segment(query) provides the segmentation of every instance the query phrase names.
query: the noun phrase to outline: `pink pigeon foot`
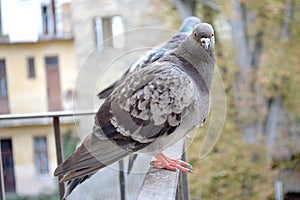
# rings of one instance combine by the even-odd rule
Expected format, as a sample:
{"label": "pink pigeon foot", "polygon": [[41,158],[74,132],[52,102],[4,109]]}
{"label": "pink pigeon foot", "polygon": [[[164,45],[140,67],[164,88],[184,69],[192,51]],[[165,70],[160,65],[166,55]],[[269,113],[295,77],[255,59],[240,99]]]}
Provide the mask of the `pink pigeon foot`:
{"label": "pink pigeon foot", "polygon": [[185,137],[190,140],[192,140],[193,139],[191,135],[187,134]]}
{"label": "pink pigeon foot", "polygon": [[172,159],[168,157],[162,153],[160,153],[155,156],[156,160],[155,160],[150,163],[151,165],[152,166],[156,168],[161,168],[169,170],[174,171],[177,169],[178,169],[184,172],[194,172],[192,171],[192,167],[190,164],[179,159]]}

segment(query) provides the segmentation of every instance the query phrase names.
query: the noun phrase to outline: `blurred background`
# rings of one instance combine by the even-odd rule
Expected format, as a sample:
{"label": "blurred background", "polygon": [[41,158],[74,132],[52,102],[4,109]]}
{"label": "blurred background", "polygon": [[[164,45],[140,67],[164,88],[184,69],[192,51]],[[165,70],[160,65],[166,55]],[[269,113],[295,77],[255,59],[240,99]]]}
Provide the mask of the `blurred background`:
{"label": "blurred background", "polygon": [[[3,174],[3,182],[7,199],[58,199],[58,184],[53,172],[57,164],[52,118],[38,118],[18,119],[18,115],[56,111],[93,110],[102,103],[95,96],[104,86],[97,85],[100,76],[110,62],[117,56],[140,47],[154,47],[171,37],[179,27],[183,19],[192,15],[199,17],[204,22],[212,23],[215,29],[217,66],[222,78],[226,94],[227,110],[225,123],[220,137],[215,147],[205,158],[199,159],[199,147],[205,134],[199,134],[188,149],[188,162],[194,166],[194,173],[189,176],[190,199],[229,199],[279,199],[293,200],[300,199],[300,25],[300,2],[296,0],[262,0],[258,1],[244,0],[13,0],[0,0],[0,116],[11,116],[11,120],[0,120],[0,133]],[[82,138],[90,132],[93,122],[93,115],[79,118],[70,116],[61,118],[60,123],[65,159],[73,152]],[[122,60],[107,79],[101,79],[108,85],[146,51],[140,51]],[[145,27],[157,27],[160,29],[150,31]],[[143,28],[131,35],[130,30]],[[208,126],[199,131],[205,133]],[[115,200],[120,197],[110,197]]]}

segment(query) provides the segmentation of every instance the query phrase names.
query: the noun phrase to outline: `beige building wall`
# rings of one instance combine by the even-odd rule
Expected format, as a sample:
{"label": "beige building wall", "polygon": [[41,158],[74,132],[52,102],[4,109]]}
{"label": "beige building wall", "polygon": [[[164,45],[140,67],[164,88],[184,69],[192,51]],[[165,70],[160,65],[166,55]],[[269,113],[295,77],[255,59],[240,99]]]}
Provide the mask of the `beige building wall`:
{"label": "beige building wall", "polygon": [[[22,29],[14,29],[14,32],[3,32],[0,43],[0,58],[5,60],[8,96],[9,108],[10,114],[33,113],[48,112],[47,78],[45,60],[45,56],[57,56],[59,69],[62,110],[72,110],[72,97],[78,70],[75,56],[74,41],[72,35],[70,1],[55,1],[57,10],[56,17],[57,27],[57,35],[53,34],[50,26],[48,32],[49,33],[35,32],[36,36],[39,36],[37,42],[20,42],[23,41],[37,41],[35,40],[27,40],[25,33],[29,30],[37,30],[36,24],[31,22],[38,20],[42,21],[41,9],[41,5],[31,5],[24,7],[7,7],[8,3],[3,4],[2,10],[8,11],[21,10],[24,14],[22,20],[18,20],[17,24],[11,22],[15,20],[4,14],[2,20],[2,25],[8,25],[13,24],[18,28],[22,24],[29,28],[27,31]],[[11,139],[12,145],[16,191],[17,195],[34,195],[43,192],[49,193],[58,189],[57,179],[52,175],[57,165],[53,126],[51,118],[41,118],[39,119],[5,120],[0,120],[0,140],[5,139]],[[45,174],[38,174],[36,171],[34,149],[34,136],[46,136],[47,140],[47,146],[49,173]],[[72,117],[61,117],[61,133],[70,132],[76,133],[76,123]],[[35,65],[35,78],[28,78],[28,58],[33,56]],[[17,34],[21,37],[16,40],[12,40],[13,34]],[[34,20],[27,20],[29,15],[34,16]],[[52,23],[50,15],[48,23]],[[14,5],[13,2],[8,5]]]}
{"label": "beige building wall", "polygon": [[[45,56],[59,56],[59,67],[62,96],[62,105],[65,110],[71,110],[71,100],[65,98],[66,94],[69,90],[73,91],[74,84],[77,73],[77,68],[75,62],[75,57],[73,41],[71,38],[67,40],[57,40],[41,41],[37,43],[27,43],[5,44],[0,44],[0,59],[5,59],[7,74],[7,81],[9,96],[9,103],[10,113],[20,113],[43,112],[49,111],[48,110],[47,89],[46,80]],[[34,57],[35,61],[36,77],[32,79],[28,78],[27,65],[27,57]]]}
{"label": "beige building wall", "polygon": [[[49,118],[50,119],[42,119],[41,124],[33,126],[29,124],[25,125],[16,126],[4,127],[0,129],[0,139],[11,139],[12,143],[13,156],[14,164],[14,168],[16,188],[16,193],[20,195],[34,195],[38,194],[42,192],[50,193],[56,191],[58,186],[57,178],[53,177],[53,173],[57,165],[55,146],[55,140],[54,136],[53,127],[51,123],[53,119]],[[46,136],[47,140],[48,159],[49,173],[45,174],[38,174],[36,170],[34,152],[34,137],[38,136]],[[71,132],[75,133],[76,129],[75,125],[72,118],[66,120],[70,122],[61,123],[61,133]],[[23,122],[20,119],[19,122]]]}
{"label": "beige building wall", "polygon": [[[0,44],[0,59],[5,59],[10,114],[44,112],[48,111],[47,87],[45,59],[46,56],[58,56],[62,106],[64,110],[72,110],[72,98],[66,98],[67,93],[73,92],[78,70],[76,63],[73,38],[66,39],[46,40],[35,43],[4,43]],[[52,175],[57,165],[54,135],[53,127],[51,118],[40,118],[42,119],[8,120],[0,121],[0,139],[11,139],[12,143],[16,189],[16,193],[20,195],[35,195],[42,192],[51,193],[58,189],[58,184],[57,179]],[[34,153],[34,136],[46,136],[47,140],[47,145],[49,173],[45,174],[38,174],[36,171]],[[75,123],[73,117],[67,118],[62,117],[61,119],[61,134],[70,131],[76,133]],[[27,59],[33,56],[35,63],[35,78],[28,78],[28,72]]]}

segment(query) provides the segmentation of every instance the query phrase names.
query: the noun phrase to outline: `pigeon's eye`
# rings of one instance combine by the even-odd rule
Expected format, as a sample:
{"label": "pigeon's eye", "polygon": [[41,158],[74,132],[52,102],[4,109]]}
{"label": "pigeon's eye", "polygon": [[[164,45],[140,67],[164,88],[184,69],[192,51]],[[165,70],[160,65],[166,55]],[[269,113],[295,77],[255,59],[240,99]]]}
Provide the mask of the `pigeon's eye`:
{"label": "pigeon's eye", "polygon": [[197,35],[197,34],[194,30],[193,35],[196,39]]}
{"label": "pigeon's eye", "polygon": [[212,37],[215,35],[212,33],[211,36]]}

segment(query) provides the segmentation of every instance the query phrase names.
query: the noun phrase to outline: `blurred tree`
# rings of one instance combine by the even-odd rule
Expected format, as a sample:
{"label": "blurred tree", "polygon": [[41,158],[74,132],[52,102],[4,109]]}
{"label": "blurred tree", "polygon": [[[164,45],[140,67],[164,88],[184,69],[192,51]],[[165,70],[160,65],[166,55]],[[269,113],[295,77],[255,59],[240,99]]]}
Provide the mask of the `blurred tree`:
{"label": "blurred tree", "polygon": [[[270,170],[270,165],[266,159],[265,154],[265,148],[258,144],[250,144],[242,140],[239,128],[234,124],[227,121],[224,128],[224,132],[231,134],[222,134],[220,139],[213,151],[204,159],[200,160],[197,153],[199,149],[198,145],[192,145],[190,151],[189,157],[189,161],[194,167],[194,173],[189,177],[190,181],[191,200],[216,200],[220,199],[224,200],[241,199],[272,199],[274,192],[274,177],[276,174],[276,170]],[[193,143],[201,143],[203,139],[203,135],[200,135]]]}
{"label": "blurred tree", "polygon": [[[258,61],[260,56],[262,52],[263,44],[259,45],[254,49],[252,55],[250,48],[250,41],[251,39],[254,43],[256,38],[250,38],[247,33],[248,27],[248,11],[246,5],[246,1],[234,0],[232,4],[232,9],[234,13],[230,20],[232,29],[232,38],[233,44],[236,50],[237,64],[239,68],[239,72],[235,89],[235,97],[239,105],[239,111],[240,121],[245,139],[252,142],[255,141],[256,135],[258,131],[258,123],[257,110],[255,102],[255,96],[256,88],[254,85],[255,78],[254,80],[253,74],[255,74],[259,64]],[[258,36],[263,34],[263,30],[258,29],[255,34]],[[256,60],[255,66],[254,64],[253,60]]]}
{"label": "blurred tree", "polygon": [[232,30],[233,34],[233,41],[235,45],[237,58],[237,64],[239,67],[239,74],[237,80],[237,84],[236,97],[239,103],[239,112],[244,134],[246,140],[256,142],[258,132],[263,132],[267,137],[267,145],[271,148],[274,146],[280,114],[284,108],[283,104],[289,104],[296,100],[292,98],[288,99],[284,97],[291,92],[287,86],[297,84],[290,82],[296,74],[288,73],[295,70],[294,59],[297,56],[292,49],[294,46],[286,44],[300,43],[293,38],[297,36],[297,31],[293,33],[291,31],[293,23],[297,23],[298,20],[294,17],[295,9],[299,9],[294,0],[278,0],[272,1],[264,0],[259,2],[255,2],[248,0],[234,0],[233,7],[235,15],[231,17]]}
{"label": "blurred tree", "polygon": [[[198,175],[205,179],[200,185],[204,187],[203,198],[212,199],[235,190],[230,199],[256,199],[255,190],[241,185],[239,180],[245,180],[257,189],[264,186],[264,179],[268,179],[268,186],[265,194],[258,194],[265,198],[272,193],[272,172],[268,167],[268,163],[263,160],[264,154],[263,147],[255,145],[264,144],[268,147],[268,155],[275,159],[273,165],[279,169],[299,169],[299,157],[300,149],[295,141],[300,139],[299,125],[300,121],[300,92],[300,64],[300,11],[300,1],[292,0],[262,0],[258,1],[246,0],[227,0],[223,1],[213,0],[195,0],[195,13],[201,20],[215,25],[217,64],[222,74],[226,91],[228,104],[227,115],[227,121],[232,127],[239,126],[234,132],[224,129],[223,134],[229,134],[235,142],[225,139],[226,146],[223,150],[217,145],[223,145],[222,140],[218,142],[214,152],[208,156],[214,159],[214,155],[218,155],[211,166],[207,159],[203,165],[195,163],[194,167],[200,165],[200,169],[205,165],[210,165]],[[279,136],[284,131],[285,143],[280,145],[288,148],[289,156],[278,160],[278,154],[282,154],[278,148],[280,141]],[[225,37],[222,26],[228,21],[231,28],[231,38],[225,40],[219,39]],[[259,168],[250,158],[251,152],[257,154],[263,164]],[[223,154],[231,148],[235,149],[234,154],[230,159]],[[193,178],[192,182],[198,183],[191,186],[193,192],[199,189],[199,182]],[[244,140],[255,144],[244,143],[238,135],[240,130]],[[190,159],[194,156],[196,150],[190,149]],[[243,191],[250,196],[242,196]],[[282,124],[290,124],[286,127],[282,127]],[[174,0],[174,5],[180,11]],[[250,177],[256,177],[256,182]],[[182,19],[186,15],[181,14]],[[219,24],[220,19],[224,21]],[[211,174],[221,172],[217,175]],[[265,169],[261,167],[267,165]]]}
{"label": "blurred tree", "polygon": [[[268,111],[269,111],[266,118],[265,123],[264,131],[268,138],[267,143],[269,151],[270,152],[271,152],[274,146],[275,141],[277,133],[277,129],[280,113],[280,112],[283,108],[283,101],[282,101],[285,91],[279,91],[281,92],[276,91],[278,87],[276,85],[275,89],[276,88],[273,94],[267,99],[268,105]],[[279,33],[277,41],[282,44],[292,40],[291,28],[291,24],[294,17],[294,8],[295,10],[294,0],[286,0],[284,10],[281,21],[281,29]],[[280,75],[279,74],[281,80],[286,80],[285,73],[284,73]],[[282,70],[278,69],[277,69],[279,73]],[[283,83],[280,84],[283,85]]]}
{"label": "blurred tree", "polygon": [[[273,146],[276,135],[279,117],[282,109],[287,109],[287,105],[299,105],[297,100],[292,96],[298,95],[292,92],[299,89],[297,74],[299,70],[296,65],[299,41],[299,17],[294,17],[299,9],[299,3],[294,0],[263,0],[258,2],[249,0],[240,0],[224,1],[220,2],[211,0],[197,2],[202,3],[202,7],[198,6],[200,15],[202,15],[202,20],[211,23],[215,22],[219,15],[228,19],[231,25],[232,31],[232,43],[238,72],[229,78],[226,74],[230,68],[233,68],[231,58],[226,55],[227,51],[231,51],[231,49],[221,44],[217,38],[217,60],[223,72],[225,84],[228,82],[227,78],[235,79],[227,89],[232,89],[227,92],[229,98],[234,97],[234,102],[238,109],[238,121],[241,126],[245,141],[257,142],[259,133],[263,133],[268,137],[267,142],[268,146]],[[216,33],[218,37],[224,33]]]}
{"label": "blurred tree", "polygon": [[65,159],[69,157],[76,149],[78,144],[80,141],[80,139],[79,138],[74,136],[76,134],[73,134],[71,130],[67,131],[66,133],[62,134],[63,150],[63,154]]}
{"label": "blurred tree", "polygon": [[195,15],[196,6],[197,2],[193,0],[174,0],[175,4],[176,7],[182,19],[183,19],[187,17]]}

